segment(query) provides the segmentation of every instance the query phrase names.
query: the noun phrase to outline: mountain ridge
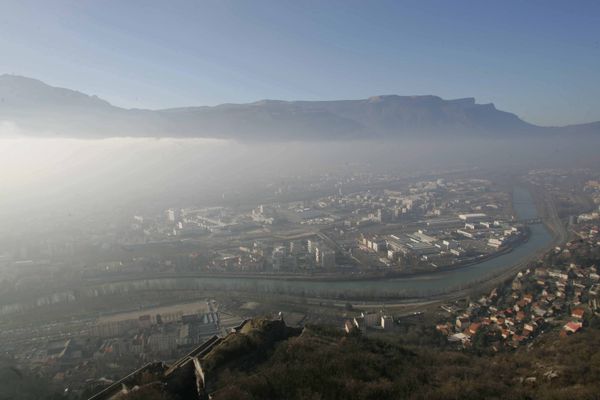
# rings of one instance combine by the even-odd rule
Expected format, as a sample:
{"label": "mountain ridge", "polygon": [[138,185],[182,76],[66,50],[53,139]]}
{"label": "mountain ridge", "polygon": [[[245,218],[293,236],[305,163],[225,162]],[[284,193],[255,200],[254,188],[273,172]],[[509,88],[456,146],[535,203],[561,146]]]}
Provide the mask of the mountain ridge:
{"label": "mountain ridge", "polygon": [[5,74],[0,76],[0,120],[15,122],[27,135],[85,138],[130,136],[137,137],[189,137],[246,140],[332,140],[397,139],[464,135],[474,137],[488,137],[540,134],[600,134],[600,122],[570,125],[563,127],[543,127],[528,123],[512,113],[496,109],[493,103],[480,104],[472,97],[447,100],[435,95],[378,95],[363,99],[348,100],[292,101],[265,99],[250,103],[227,103],[214,106],[190,106],[155,110],[117,107],[98,97],[69,89],[54,87],[36,79]]}

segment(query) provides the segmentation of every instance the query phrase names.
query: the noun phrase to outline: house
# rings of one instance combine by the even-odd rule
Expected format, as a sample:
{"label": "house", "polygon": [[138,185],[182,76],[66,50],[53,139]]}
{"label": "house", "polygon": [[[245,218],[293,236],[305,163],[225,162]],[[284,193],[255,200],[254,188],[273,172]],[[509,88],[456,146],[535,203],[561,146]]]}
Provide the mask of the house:
{"label": "house", "polygon": [[451,334],[448,338],[448,341],[451,343],[462,342],[463,344],[469,341],[469,337],[466,335],[462,333],[457,333],[452,335]]}
{"label": "house", "polygon": [[480,328],[481,327],[481,323],[473,323],[469,326],[468,330],[470,334],[471,335],[475,335]]}
{"label": "house", "polygon": [[367,333],[366,332],[367,327],[363,317],[357,317],[353,318],[352,322],[354,326],[355,327],[363,333]]}
{"label": "house", "polygon": [[380,323],[383,330],[388,330],[393,328],[393,319],[391,316],[383,315],[382,314]]}
{"label": "house", "polygon": [[548,311],[539,305],[536,305],[532,307],[532,310],[534,314],[541,317],[545,316]]}
{"label": "house", "polygon": [[582,327],[582,323],[580,322],[568,322],[568,323],[564,325],[563,329],[568,333],[575,333],[579,331]]}
{"label": "house", "polygon": [[378,313],[361,313],[361,316],[363,320],[366,327],[372,328],[376,327],[381,326],[381,315]]}
{"label": "house", "polygon": [[543,287],[546,286],[546,280],[542,278],[538,278],[536,281],[537,284]]}
{"label": "house", "polygon": [[576,308],[571,311],[571,316],[574,318],[581,320],[583,319],[585,312],[586,311],[582,308]]}
{"label": "house", "polygon": [[461,317],[457,317],[455,321],[455,324],[457,328],[462,328],[469,324],[470,320],[468,316],[459,316]]}
{"label": "house", "polygon": [[523,327],[523,329],[532,333],[535,332],[536,328],[536,325],[532,323],[525,323]]}
{"label": "house", "polygon": [[513,310],[518,312],[519,311],[523,310],[526,306],[528,304],[526,300],[522,299],[521,299],[513,306]]}
{"label": "house", "polygon": [[451,329],[452,327],[450,323],[445,323],[447,324],[437,324],[436,326],[436,330],[440,332],[446,336],[450,335]]}
{"label": "house", "polygon": [[344,323],[344,331],[348,334],[354,329],[356,328],[351,320],[346,320]]}

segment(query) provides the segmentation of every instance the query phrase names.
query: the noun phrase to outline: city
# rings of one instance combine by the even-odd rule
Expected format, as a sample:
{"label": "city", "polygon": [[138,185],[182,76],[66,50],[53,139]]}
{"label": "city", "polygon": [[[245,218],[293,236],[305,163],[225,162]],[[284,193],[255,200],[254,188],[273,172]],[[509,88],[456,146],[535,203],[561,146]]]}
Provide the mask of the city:
{"label": "city", "polygon": [[0,400],[596,400],[600,392],[600,99],[600,3],[596,1],[406,1],[156,0],[3,0],[0,4]]}
{"label": "city", "polygon": [[[382,175],[318,178],[314,185],[319,187],[312,199],[235,207],[169,208],[152,215],[134,215],[101,235],[79,236],[77,241],[58,242],[59,235],[52,235],[53,241],[3,248],[3,297],[21,295],[22,302],[2,305],[2,351],[21,367],[48,376],[54,384],[65,386],[75,396],[111,384],[111,377],[123,376],[147,362],[158,359],[175,360],[216,335],[224,336],[250,317],[279,312],[290,327],[316,323],[336,324],[349,335],[356,329],[366,335],[399,334],[406,321],[434,327],[450,346],[488,348],[497,352],[535,343],[537,337],[557,326],[562,335],[578,333],[599,313],[600,276],[595,265],[577,263],[579,252],[598,249],[600,175],[591,171],[559,171],[560,175],[573,174],[585,183],[574,191],[561,180],[549,184],[556,171],[531,171],[511,186],[466,171],[430,180]],[[387,280],[407,279],[458,273],[461,283],[452,290],[389,291]],[[545,193],[547,203],[563,199],[559,211],[541,206],[541,216],[522,215],[522,196],[530,192]],[[532,249],[524,249],[536,240],[532,235],[543,221],[557,236]],[[519,248],[527,253],[492,273],[483,273],[486,263],[516,254]],[[286,284],[280,287],[260,286],[264,279]],[[563,223],[554,227],[550,212],[558,212]],[[351,182],[357,191],[345,194],[342,188]],[[80,246],[93,258],[76,257]],[[572,239],[560,244],[559,230]],[[38,271],[39,281],[28,281],[32,271]],[[323,281],[332,283],[328,289],[320,289]],[[331,195],[321,196],[328,184]]]}

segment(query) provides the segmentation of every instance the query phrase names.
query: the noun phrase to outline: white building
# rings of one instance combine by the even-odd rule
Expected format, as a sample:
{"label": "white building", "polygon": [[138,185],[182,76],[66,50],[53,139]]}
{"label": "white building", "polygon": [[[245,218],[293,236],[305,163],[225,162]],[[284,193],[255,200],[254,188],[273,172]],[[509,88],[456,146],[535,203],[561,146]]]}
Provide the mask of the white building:
{"label": "white building", "polygon": [[467,214],[459,214],[459,218],[462,220],[467,222],[480,221],[487,219],[487,214],[483,213],[469,213]]}

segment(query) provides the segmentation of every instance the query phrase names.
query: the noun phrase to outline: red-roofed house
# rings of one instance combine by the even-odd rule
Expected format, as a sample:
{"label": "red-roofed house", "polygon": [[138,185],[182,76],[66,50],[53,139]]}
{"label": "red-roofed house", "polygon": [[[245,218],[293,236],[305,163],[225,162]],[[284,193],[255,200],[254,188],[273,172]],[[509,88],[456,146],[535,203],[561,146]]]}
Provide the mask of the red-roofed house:
{"label": "red-roofed house", "polygon": [[571,311],[571,316],[574,318],[581,319],[579,320],[583,319],[585,312],[586,311],[582,308],[576,308]]}
{"label": "red-roofed house", "polygon": [[475,335],[479,329],[480,329],[481,325],[480,323],[472,323],[469,327],[469,332],[471,335]]}
{"label": "red-roofed house", "polygon": [[575,333],[581,329],[582,327],[582,323],[580,322],[568,322],[563,328],[566,332]]}

